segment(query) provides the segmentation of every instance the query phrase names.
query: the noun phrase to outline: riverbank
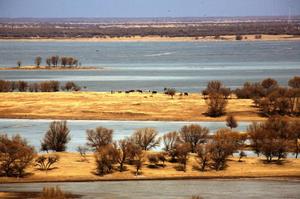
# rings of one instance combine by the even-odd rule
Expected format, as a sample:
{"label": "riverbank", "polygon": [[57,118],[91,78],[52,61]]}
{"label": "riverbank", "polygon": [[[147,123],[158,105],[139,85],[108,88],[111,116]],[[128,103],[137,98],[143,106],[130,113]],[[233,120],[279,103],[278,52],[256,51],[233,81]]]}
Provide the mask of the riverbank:
{"label": "riverbank", "polygon": [[248,178],[284,177],[289,178],[300,178],[300,159],[289,158],[278,164],[265,164],[262,158],[256,158],[250,157],[244,158],[242,162],[238,162],[238,158],[230,158],[228,162],[228,167],[224,170],[220,171],[210,170],[203,172],[201,172],[195,168],[197,161],[195,156],[191,155],[189,159],[186,172],[176,170],[177,163],[173,163],[165,162],[165,167],[153,168],[148,167],[149,163],[145,161],[145,165],[142,169],[142,174],[138,176],[135,176],[135,168],[131,165],[126,165],[127,170],[123,172],[115,171],[111,174],[108,174],[104,176],[98,176],[94,174],[96,167],[94,155],[90,153],[87,156],[87,161],[83,161],[78,153],[63,152],[61,153],[57,153],[60,157],[60,161],[56,164],[54,164],[54,168],[47,172],[39,170],[37,167],[32,166],[27,169],[28,175],[23,178],[11,178],[1,177],[0,179],[1,183],[42,182],[58,182],[93,181],[117,181],[140,180],[159,180],[210,179],[225,179]]}
{"label": "riverbank", "polygon": [[15,70],[43,70],[60,71],[65,71],[82,70],[100,70],[104,68],[83,66],[75,67],[70,67],[66,66],[66,67],[59,66],[55,67],[41,66],[38,67],[38,66],[27,65],[29,66],[12,67],[0,67],[0,71]]}
{"label": "riverbank", "polygon": [[0,41],[18,41],[25,42],[23,41],[42,42],[190,42],[197,42],[220,41],[300,41],[300,36],[296,35],[261,35],[261,38],[256,38],[255,35],[242,35],[242,40],[236,40],[236,35],[221,35],[217,37],[216,36],[194,37],[172,37],[150,36],[143,36],[121,37],[109,37],[77,38],[79,37],[73,38],[17,38],[0,38]]}
{"label": "riverbank", "polygon": [[[0,93],[0,118],[23,119],[43,119],[88,120],[129,120],[152,121],[225,121],[227,115],[215,118],[206,116],[207,106],[202,95],[195,93],[191,93],[187,96],[181,96],[177,93],[173,99],[169,96],[161,93],[153,94],[149,92],[139,93],[116,93],[112,94],[109,92],[58,92],[52,93],[42,92],[38,93],[24,92],[13,92],[9,93]],[[253,106],[253,101],[249,99],[236,99],[229,99],[226,112],[235,116],[238,121],[259,121],[267,119],[259,114],[259,110]]]}

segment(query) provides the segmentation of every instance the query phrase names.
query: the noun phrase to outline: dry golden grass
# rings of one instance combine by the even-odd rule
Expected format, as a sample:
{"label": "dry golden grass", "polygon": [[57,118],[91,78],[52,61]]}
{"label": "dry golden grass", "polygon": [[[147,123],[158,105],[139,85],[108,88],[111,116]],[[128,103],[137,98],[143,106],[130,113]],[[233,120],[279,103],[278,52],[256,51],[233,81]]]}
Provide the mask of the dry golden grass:
{"label": "dry golden grass", "polygon": [[[181,97],[177,94],[173,99],[169,96],[163,94],[139,93],[122,94],[117,93],[113,94],[104,92],[72,92],[40,93],[22,93],[15,92],[11,93],[0,93],[0,118],[19,118],[42,119],[80,119],[89,120],[93,119],[114,120],[142,120],[183,121],[224,121],[226,116],[215,118],[208,117],[204,115],[207,109],[205,101],[201,95],[194,93],[187,96]],[[227,114],[233,114],[238,121],[248,121],[261,120],[265,119],[258,114],[258,110],[254,108],[252,100],[246,99],[230,99],[227,109]]]}
{"label": "dry golden grass", "polygon": [[226,178],[249,177],[300,177],[300,159],[295,159],[293,158],[287,159],[283,165],[273,164],[264,164],[261,158],[245,158],[242,162],[238,162],[238,158],[231,158],[228,162],[228,167],[222,171],[209,170],[205,172],[201,172],[193,168],[197,163],[197,162],[194,156],[190,156],[187,168],[187,172],[178,171],[174,168],[179,164],[166,162],[166,166],[164,168],[160,167],[155,169],[147,167],[147,161],[142,169],[142,173],[139,177],[134,175],[135,168],[130,165],[126,165],[128,170],[123,172],[115,171],[111,174],[103,176],[98,176],[94,174],[96,167],[93,154],[87,154],[87,161],[82,161],[80,155],[77,153],[62,152],[64,153],[58,153],[60,157],[60,161],[54,165],[54,169],[47,171],[42,171],[37,168],[32,166],[25,171],[32,173],[26,177],[17,179],[18,178],[6,178],[4,177],[0,178],[0,182],[31,182],[54,181],[79,181],[114,180],[152,179],[200,178]]}

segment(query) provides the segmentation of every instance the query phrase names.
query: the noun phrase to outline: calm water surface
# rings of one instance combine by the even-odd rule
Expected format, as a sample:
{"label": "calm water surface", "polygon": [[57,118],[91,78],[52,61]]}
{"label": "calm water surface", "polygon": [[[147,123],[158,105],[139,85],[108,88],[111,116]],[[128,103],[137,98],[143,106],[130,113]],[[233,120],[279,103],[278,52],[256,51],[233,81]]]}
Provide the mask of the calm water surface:
{"label": "calm water surface", "polygon": [[191,195],[198,195],[205,199],[238,199],[242,198],[251,199],[255,199],[259,198],[266,199],[280,199],[284,198],[295,199],[299,199],[300,191],[300,181],[291,179],[286,181],[280,180],[256,180],[245,179],[243,180],[180,180],[176,181],[172,180],[162,181],[138,181],[116,182],[91,182],[69,183],[42,183],[0,184],[0,191],[25,192],[40,192],[44,186],[60,186],[65,191],[82,195],[86,199],[141,199],[191,199]]}
{"label": "calm water surface", "polygon": [[93,66],[105,69],[97,71],[0,71],[0,79],[13,80],[40,81],[48,80],[69,81],[74,81],[83,86],[87,86],[86,90],[103,91],[132,89],[157,90],[161,91],[165,87],[174,87],[180,91],[187,91],[198,92],[205,87],[208,81],[213,80],[219,80],[224,82],[228,86],[234,88],[240,86],[246,81],[258,81],[267,77],[272,77],[278,80],[281,84],[286,85],[289,78],[296,75],[300,75],[300,41],[265,41],[249,42],[245,41],[237,42],[28,42],[0,41],[0,67],[7,67],[16,66],[17,60],[21,60],[23,65],[33,65],[35,56],[41,56],[44,58],[53,55],[74,56],[78,58],[84,66]]}

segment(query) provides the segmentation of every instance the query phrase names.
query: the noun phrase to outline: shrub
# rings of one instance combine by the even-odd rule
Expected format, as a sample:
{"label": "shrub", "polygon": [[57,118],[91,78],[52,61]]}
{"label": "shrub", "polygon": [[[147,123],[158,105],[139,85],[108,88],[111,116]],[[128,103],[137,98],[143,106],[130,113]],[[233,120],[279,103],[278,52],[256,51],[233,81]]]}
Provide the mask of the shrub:
{"label": "shrub", "polygon": [[225,114],[225,110],[228,102],[228,100],[224,98],[225,97],[221,94],[216,93],[214,94],[209,94],[208,99],[207,97],[206,102],[208,106],[207,115],[213,117],[217,117]]}
{"label": "shrub", "polygon": [[0,92],[12,92],[13,90],[12,85],[10,81],[0,80]]}
{"label": "shrub", "polygon": [[110,173],[113,171],[113,164],[115,164],[116,163],[117,151],[115,147],[111,144],[109,144],[99,148],[98,148],[95,154],[97,169],[96,167],[97,173],[97,174],[102,176],[103,175]]}
{"label": "shrub", "polygon": [[186,172],[186,167],[188,160],[188,156],[191,149],[190,150],[190,145],[186,143],[182,143],[184,144],[179,144],[176,146],[177,158],[179,165],[180,163],[179,168],[179,170],[184,170],[182,171]]}
{"label": "shrub", "polygon": [[234,116],[230,115],[226,118],[226,126],[227,126],[232,129],[232,128],[236,128],[238,125],[236,119],[235,120]]}
{"label": "shrub", "polygon": [[147,157],[149,162],[151,165],[150,166],[154,168],[157,168],[158,167],[159,159],[157,154],[149,154]]}
{"label": "shrub", "polygon": [[139,146],[144,150],[149,150],[157,146],[159,146],[160,142],[160,138],[158,138],[158,132],[153,128],[140,128],[142,129],[137,129],[134,133],[131,138],[132,138],[133,142]]}
{"label": "shrub", "polygon": [[103,127],[98,127],[95,129],[89,129],[86,131],[87,135],[87,145],[93,149],[96,150],[100,149],[102,147],[112,143],[112,139],[113,131],[112,129],[108,129]]}
{"label": "shrub", "polygon": [[79,146],[78,145],[77,150],[79,153],[81,157],[82,161],[87,161],[87,156],[86,158],[88,149],[86,146]]}
{"label": "shrub", "polygon": [[79,91],[82,89],[80,87],[73,82],[70,82],[70,81],[66,83],[62,88],[63,90],[72,91]]}
{"label": "shrub", "polygon": [[24,81],[18,81],[17,83],[17,87],[19,92],[23,92],[27,91],[28,87],[28,83]]}
{"label": "shrub", "polygon": [[241,35],[236,35],[235,39],[238,40],[242,40],[243,38],[243,36]]}
{"label": "shrub", "polygon": [[294,77],[288,81],[288,85],[292,88],[296,88],[299,89],[300,87],[300,76],[296,76]]}
{"label": "shrub", "polygon": [[165,161],[167,160],[166,157],[167,154],[163,152],[161,152],[157,154],[158,160],[162,162],[162,166],[165,167]]}
{"label": "shrub", "polygon": [[14,136],[10,138],[5,134],[4,135],[0,135],[0,175],[4,175],[9,177],[14,176],[22,177],[24,175],[24,171],[31,163],[34,158],[35,154],[35,152],[34,147],[31,146],[27,144],[27,141],[18,135]]}
{"label": "shrub", "polygon": [[48,156],[42,155],[38,157],[35,161],[35,165],[39,167],[40,170],[45,170],[47,171],[51,169],[51,166],[59,161],[59,156],[57,155],[50,155]]}
{"label": "shrub", "polygon": [[67,125],[67,122],[65,121],[55,121],[51,122],[48,130],[45,135],[41,144],[41,149],[45,151],[51,150],[59,152],[65,151],[66,149],[66,145],[71,139],[69,133],[70,131]]}
{"label": "shrub", "polygon": [[207,137],[209,133],[209,129],[205,127],[201,127],[200,125],[192,124],[190,125],[186,125],[182,127],[179,133],[181,141],[182,141],[190,146],[191,152],[194,153],[195,151],[196,146],[201,143],[205,143],[207,139]]}
{"label": "shrub", "polygon": [[40,83],[40,88],[41,92],[55,92],[59,91],[59,82],[57,81],[45,81]]}

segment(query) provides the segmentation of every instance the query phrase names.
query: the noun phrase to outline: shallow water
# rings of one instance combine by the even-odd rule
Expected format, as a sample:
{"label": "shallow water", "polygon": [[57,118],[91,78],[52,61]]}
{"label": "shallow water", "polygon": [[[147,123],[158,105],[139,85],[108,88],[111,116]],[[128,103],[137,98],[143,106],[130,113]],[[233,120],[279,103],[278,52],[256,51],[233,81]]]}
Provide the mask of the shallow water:
{"label": "shallow water", "polygon": [[300,75],[300,41],[265,41],[249,42],[245,41],[239,42],[151,42],[58,42],[28,42],[0,41],[0,67],[7,67],[16,66],[17,60],[21,60],[23,65],[33,65],[34,57],[41,56],[44,58],[52,55],[75,56],[81,61],[83,66],[89,66],[104,67],[104,70],[96,71],[0,71],[0,79],[15,80],[38,81],[50,80],[67,81],[74,81],[82,86],[86,86],[87,90],[102,91],[135,89],[152,90],[157,90],[161,91],[165,87],[174,87],[180,91],[198,92],[205,87],[208,81],[213,80],[219,80],[224,82],[228,86],[234,88],[240,86],[246,81],[259,81],[264,78],[269,77],[277,79],[280,84],[286,85],[288,80],[293,76]]}
{"label": "shallow water", "polygon": [[205,199],[238,199],[242,198],[249,199],[254,199],[258,198],[269,199],[286,198],[295,199],[299,198],[300,192],[300,181],[290,179],[286,181],[284,180],[269,180],[239,179],[237,180],[186,180],[148,181],[135,181],[113,182],[96,182],[50,183],[31,183],[9,184],[0,184],[0,191],[23,192],[40,192],[44,186],[55,186],[57,185],[64,190],[64,191],[82,195],[84,199],[92,199],[96,198],[103,199],[175,199],[190,199],[194,195],[198,195]]}
{"label": "shallow water", "polygon": [[[114,130],[113,139],[116,140],[129,136],[133,133],[135,129],[147,127],[151,127],[156,128],[160,135],[172,131],[179,130],[183,125],[192,124],[198,124],[209,128],[212,133],[219,128],[223,128],[226,127],[225,122],[184,122],[150,121],[125,121],[93,120],[68,120],[68,125],[70,129],[71,140],[68,144],[67,151],[76,151],[76,147],[79,145],[84,145],[86,142],[86,130],[95,128],[101,126],[112,129]],[[48,128],[51,121],[53,120],[41,120],[19,119],[0,119],[0,134],[6,133],[10,136],[12,135],[19,134],[23,137],[27,139],[29,143],[39,149],[41,140]],[[246,122],[240,122],[237,130],[245,131],[247,127],[250,123]]]}

